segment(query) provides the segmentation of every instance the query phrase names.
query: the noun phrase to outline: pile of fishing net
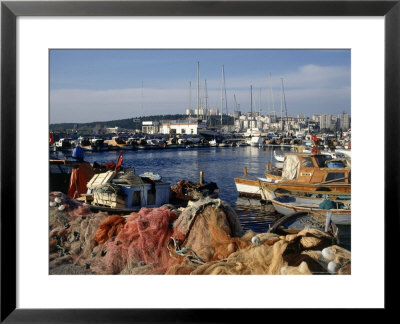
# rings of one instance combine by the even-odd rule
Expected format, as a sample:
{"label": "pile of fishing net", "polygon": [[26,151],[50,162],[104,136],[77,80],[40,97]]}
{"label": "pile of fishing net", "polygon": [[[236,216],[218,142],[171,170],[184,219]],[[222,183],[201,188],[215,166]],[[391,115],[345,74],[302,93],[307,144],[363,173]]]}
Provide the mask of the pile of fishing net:
{"label": "pile of fishing net", "polygon": [[[87,266],[86,260],[91,258],[98,244],[95,236],[103,221],[110,217],[108,214],[101,212],[93,214],[88,206],[60,192],[51,192],[50,196],[49,221],[49,265],[50,269],[64,263],[72,263]],[[116,224],[117,228],[114,232],[117,232],[120,227],[121,221]],[[108,229],[107,233],[112,233],[113,229]]]}
{"label": "pile of fishing net", "polygon": [[[132,213],[128,216],[124,225],[119,231],[117,235],[110,237],[103,245],[101,249],[102,258],[93,260],[91,264],[91,269],[97,273],[102,274],[156,274],[165,273],[170,263],[175,261],[169,255],[167,244],[169,239],[173,232],[172,224],[178,217],[177,213],[166,206],[159,208],[143,208],[137,213]],[[98,240],[99,245],[104,240]]]}
{"label": "pile of fishing net", "polygon": [[189,202],[188,207],[183,210],[174,225],[174,236],[172,236],[168,246],[171,255],[180,263],[187,258],[194,260],[198,263],[203,263],[224,258],[235,251],[248,245],[239,238],[243,232],[237,215],[229,205],[220,199],[205,198],[197,201]]}
{"label": "pile of fishing net", "polygon": [[[169,268],[165,274],[311,274],[332,272],[341,274],[350,273],[350,252],[335,245],[335,239],[329,234],[321,231],[310,229],[301,231],[297,234],[282,236],[271,233],[256,234],[250,230],[243,235],[237,216],[230,206],[220,200],[205,199],[190,204],[182,213],[178,220],[174,223],[174,227],[185,234],[185,238],[175,244],[175,257],[179,262]],[[330,251],[331,258],[326,257],[325,251]]]}
{"label": "pile of fishing net", "polygon": [[188,207],[177,209],[170,205],[166,205],[159,208],[143,208],[137,213],[132,213],[128,216],[110,215],[101,212],[93,214],[87,206],[60,193],[50,193],[50,268],[55,267],[65,262],[83,266],[95,274],[309,274],[328,273],[351,274],[350,252],[335,245],[332,235],[315,229],[305,229],[296,234],[282,235],[271,233],[257,234],[251,231],[243,233],[238,217],[232,208],[222,200],[208,198],[189,202]]}
{"label": "pile of fishing net", "polygon": [[181,180],[171,187],[170,201],[174,203],[178,203],[185,202],[191,200],[196,200],[201,199],[206,197],[210,197],[214,198],[218,197],[219,189],[216,183],[212,182],[202,185],[194,183],[190,181],[185,180]]}
{"label": "pile of fishing net", "polygon": [[188,259],[184,260],[181,264],[169,268],[166,274],[220,274],[224,275],[233,274],[241,275],[246,274],[293,275],[306,275],[326,273],[343,274],[350,274],[351,271],[350,252],[336,245],[332,245],[332,237],[322,231],[312,230],[304,230],[296,234],[281,236],[271,233],[255,234],[248,231],[240,240],[248,243],[247,247],[242,248],[223,259],[207,262],[203,264],[195,263]]}

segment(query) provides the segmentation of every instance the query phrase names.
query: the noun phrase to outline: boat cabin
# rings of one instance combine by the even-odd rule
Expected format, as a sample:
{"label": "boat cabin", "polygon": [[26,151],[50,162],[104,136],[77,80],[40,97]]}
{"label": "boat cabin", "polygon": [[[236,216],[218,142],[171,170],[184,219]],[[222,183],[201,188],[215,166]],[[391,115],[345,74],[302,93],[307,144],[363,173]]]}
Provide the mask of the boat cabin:
{"label": "boat cabin", "polygon": [[67,148],[71,148],[73,146],[73,142],[72,138],[62,138],[57,142],[56,143],[56,147],[59,148],[63,148],[61,149]]}
{"label": "boat cabin", "polygon": [[295,181],[296,183],[313,184],[351,184],[351,169],[348,165],[345,159],[332,159],[332,157],[328,155],[289,153],[285,155],[282,173],[282,180],[286,181]]}

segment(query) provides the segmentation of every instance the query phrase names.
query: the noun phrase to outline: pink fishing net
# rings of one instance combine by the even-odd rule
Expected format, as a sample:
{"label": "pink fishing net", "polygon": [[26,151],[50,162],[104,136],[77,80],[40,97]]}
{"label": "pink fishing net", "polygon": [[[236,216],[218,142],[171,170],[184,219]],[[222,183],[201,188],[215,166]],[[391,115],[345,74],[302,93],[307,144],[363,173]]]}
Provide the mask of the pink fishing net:
{"label": "pink fishing net", "polygon": [[103,248],[105,255],[101,262],[95,262],[92,267],[96,271],[100,273],[134,273],[138,272],[151,273],[164,273],[168,267],[168,265],[175,261],[170,256],[166,247],[169,239],[173,232],[172,224],[178,216],[177,213],[167,208],[143,208],[137,213],[133,213],[127,218],[126,223],[115,238],[106,242]]}

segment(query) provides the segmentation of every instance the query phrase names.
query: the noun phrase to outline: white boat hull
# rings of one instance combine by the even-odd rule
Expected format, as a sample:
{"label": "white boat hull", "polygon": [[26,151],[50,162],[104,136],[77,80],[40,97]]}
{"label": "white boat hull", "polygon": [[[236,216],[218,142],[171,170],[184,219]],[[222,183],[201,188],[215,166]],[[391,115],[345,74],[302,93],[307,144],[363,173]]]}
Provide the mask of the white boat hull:
{"label": "white boat hull", "polygon": [[251,178],[234,178],[235,183],[237,191],[238,191],[239,195],[244,196],[259,198],[267,200],[270,200],[274,198],[270,197],[267,199],[264,195],[263,191],[260,187],[260,182],[271,182],[275,181],[273,179],[263,178],[249,179]]}
{"label": "white boat hull", "polygon": [[254,185],[242,183],[235,182],[237,191],[238,191],[239,195],[245,196],[256,197],[261,198],[261,191],[259,187]]}

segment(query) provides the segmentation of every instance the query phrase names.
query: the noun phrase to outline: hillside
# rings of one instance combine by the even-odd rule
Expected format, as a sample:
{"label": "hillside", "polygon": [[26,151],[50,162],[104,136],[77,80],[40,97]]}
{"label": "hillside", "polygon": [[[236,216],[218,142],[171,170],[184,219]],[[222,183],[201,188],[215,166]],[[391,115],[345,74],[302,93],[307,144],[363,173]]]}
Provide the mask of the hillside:
{"label": "hillside", "polygon": [[[141,129],[142,123],[144,121],[150,121],[173,120],[182,120],[187,119],[188,116],[183,114],[159,115],[138,117],[116,120],[105,121],[101,121],[86,123],[65,123],[49,124],[49,130],[53,132],[64,132],[69,131],[86,132],[90,132],[97,128],[97,129],[109,127],[118,127],[124,129],[132,130],[137,129]],[[220,116],[211,116],[211,126],[217,126],[221,124]],[[223,125],[233,125],[233,117],[224,115],[223,118]]]}

